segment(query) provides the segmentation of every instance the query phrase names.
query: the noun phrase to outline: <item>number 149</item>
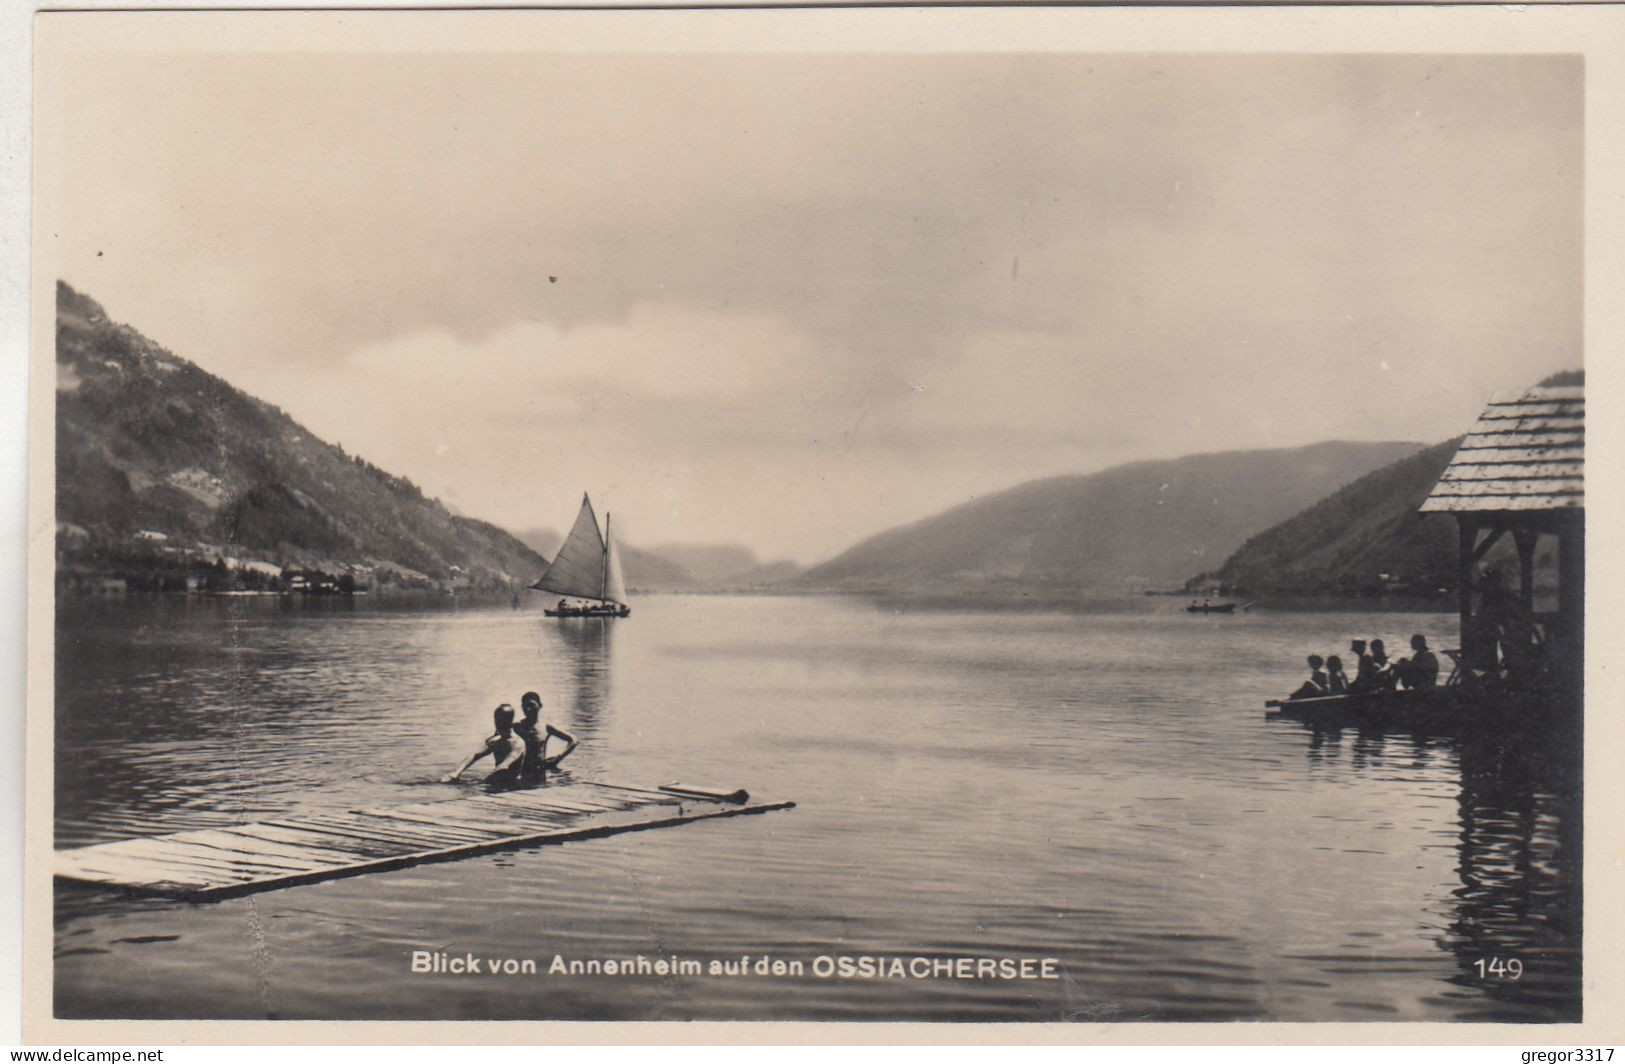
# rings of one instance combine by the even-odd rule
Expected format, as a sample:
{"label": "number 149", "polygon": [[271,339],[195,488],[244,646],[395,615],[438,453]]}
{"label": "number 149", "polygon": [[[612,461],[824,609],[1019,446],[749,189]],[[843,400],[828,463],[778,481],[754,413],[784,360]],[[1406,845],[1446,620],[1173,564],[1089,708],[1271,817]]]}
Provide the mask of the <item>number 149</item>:
{"label": "number 149", "polygon": [[1480,959],[1474,962],[1480,979],[1491,978],[1516,980],[1522,977],[1524,969],[1523,962],[1517,958],[1509,958],[1504,960],[1499,957],[1493,957],[1488,960]]}

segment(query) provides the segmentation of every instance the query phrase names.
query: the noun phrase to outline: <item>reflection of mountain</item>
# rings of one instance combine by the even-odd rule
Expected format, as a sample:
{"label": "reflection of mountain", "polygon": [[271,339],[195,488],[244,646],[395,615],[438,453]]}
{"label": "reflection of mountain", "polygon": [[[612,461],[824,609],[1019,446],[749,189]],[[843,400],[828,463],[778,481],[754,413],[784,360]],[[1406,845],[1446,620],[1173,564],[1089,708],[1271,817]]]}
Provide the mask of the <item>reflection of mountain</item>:
{"label": "reflection of mountain", "polygon": [[[1459,773],[1457,853],[1458,884],[1449,895],[1450,922],[1438,941],[1456,956],[1458,972],[1451,981],[1470,993],[1461,997],[1460,1019],[1490,1022],[1577,1022],[1581,1017],[1582,886],[1583,877],[1579,734],[1539,706],[1529,706],[1515,728],[1477,727],[1452,738],[1309,724],[1308,759],[1324,765],[1341,761],[1357,776],[1380,776],[1398,762],[1417,764],[1452,757]],[[1514,958],[1522,968],[1516,979],[1503,967]]]}

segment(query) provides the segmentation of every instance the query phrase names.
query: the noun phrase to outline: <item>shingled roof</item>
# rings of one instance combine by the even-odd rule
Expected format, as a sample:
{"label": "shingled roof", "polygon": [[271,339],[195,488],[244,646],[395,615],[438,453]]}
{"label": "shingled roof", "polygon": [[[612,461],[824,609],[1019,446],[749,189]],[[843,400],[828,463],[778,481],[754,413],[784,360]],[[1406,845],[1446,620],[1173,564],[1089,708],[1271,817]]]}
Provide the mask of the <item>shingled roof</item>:
{"label": "shingled roof", "polygon": [[1584,508],[1584,387],[1533,388],[1521,393],[1496,393],[1419,510],[1426,512],[1543,511]]}

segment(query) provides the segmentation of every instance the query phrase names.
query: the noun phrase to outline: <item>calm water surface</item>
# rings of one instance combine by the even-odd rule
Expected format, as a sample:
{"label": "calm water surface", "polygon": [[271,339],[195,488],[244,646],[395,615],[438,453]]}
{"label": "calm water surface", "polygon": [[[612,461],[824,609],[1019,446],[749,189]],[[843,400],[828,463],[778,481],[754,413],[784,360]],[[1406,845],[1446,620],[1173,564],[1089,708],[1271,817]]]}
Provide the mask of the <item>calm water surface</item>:
{"label": "calm water surface", "polygon": [[[434,781],[487,733],[491,706],[536,688],[551,720],[582,738],[568,774],[644,786],[681,778],[797,801],[798,808],[375,874],[209,904],[138,900],[71,886],[56,892],[57,1013],[70,1017],[997,1020],[1571,1020],[1579,1018],[1579,822],[1572,754],[1534,740],[1331,730],[1263,719],[1261,700],[1296,686],[1304,653],[1338,651],[1355,634],[1401,646],[1414,630],[1449,645],[1455,618],[1440,614],[1255,612],[1191,618],[1170,598],[1045,613],[909,608],[848,598],[645,597],[627,621],[548,621],[534,602],[519,610],[358,602],[133,597],[59,602],[56,823],[58,848],[297,813],[429,800],[456,792]],[[1061,978],[1042,982],[783,977],[435,976],[410,973],[412,950],[566,960],[655,956],[710,959],[885,956],[1055,958]],[[1522,979],[1480,978],[1478,960],[1520,958]]]}

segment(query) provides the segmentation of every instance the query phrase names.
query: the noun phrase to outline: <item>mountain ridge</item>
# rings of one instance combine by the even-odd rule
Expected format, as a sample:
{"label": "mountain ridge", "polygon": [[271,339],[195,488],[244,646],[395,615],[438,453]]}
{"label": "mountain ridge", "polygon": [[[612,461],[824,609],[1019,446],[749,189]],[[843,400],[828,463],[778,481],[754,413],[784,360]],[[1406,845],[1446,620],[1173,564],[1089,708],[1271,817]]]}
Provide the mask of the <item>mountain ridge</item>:
{"label": "mountain ridge", "polygon": [[[1247,593],[1435,595],[1455,590],[1459,581],[1457,524],[1449,513],[1420,513],[1420,508],[1455,455],[1463,437],[1457,436],[1369,473],[1296,514],[1248,539],[1218,569],[1200,574],[1187,583],[1187,589],[1217,586]],[[1549,586],[1555,578],[1556,556],[1552,543],[1539,545],[1534,558],[1536,587]],[[1539,381],[1537,387],[1584,387],[1584,368],[1556,372]],[[1484,563],[1517,568],[1517,554],[1509,539],[1492,547]]]}
{"label": "mountain ridge", "polygon": [[164,348],[130,326],[111,321],[96,301],[60,280],[57,287],[57,500],[59,570],[83,575],[121,573],[130,586],[183,587],[200,564],[236,569],[253,587],[276,581],[274,571],[309,569],[384,586],[498,589],[519,584],[546,564],[536,553],[493,523],[454,514],[410,482],[316,437],[282,411]]}
{"label": "mountain ridge", "polygon": [[[133,588],[174,589],[207,583],[209,590],[277,588],[294,571],[331,577],[331,587],[391,587],[494,590],[527,587],[544,569],[562,537],[554,528],[531,528],[515,534],[426,495],[414,484],[315,436],[278,408],[164,348],[132,326],[111,321],[97,301],[59,280],[57,290],[57,473],[58,565],[68,585],[87,587],[120,581]],[[633,590],[712,590],[720,584],[711,573],[697,576],[678,562],[621,541],[623,570]],[[732,545],[693,545],[696,556],[744,556],[758,568],[754,553]]]}
{"label": "mountain ridge", "polygon": [[1193,589],[1209,584],[1255,592],[1310,594],[1387,591],[1430,593],[1454,586],[1457,548],[1455,523],[1449,514],[1421,514],[1418,510],[1453,457],[1463,437],[1452,438],[1366,474],[1283,521],[1249,538],[1215,570],[1194,577],[1186,586]]}
{"label": "mountain ridge", "polygon": [[[622,565],[623,578],[631,590],[683,590],[696,581],[683,566],[659,554],[630,545],[622,537],[616,536],[616,549]],[[563,542],[563,534],[551,527],[531,527],[516,531],[515,536],[545,559],[552,557]]]}
{"label": "mountain ridge", "polygon": [[1036,588],[1070,592],[1125,591],[1176,586],[1204,567],[1205,559],[1226,557],[1248,537],[1285,518],[1367,471],[1423,449],[1418,443],[1327,441],[1300,447],[1217,452],[1131,462],[1094,473],[1047,477],[1019,484],[871,536],[791,582],[804,588],[898,590],[918,589],[981,590]]}

